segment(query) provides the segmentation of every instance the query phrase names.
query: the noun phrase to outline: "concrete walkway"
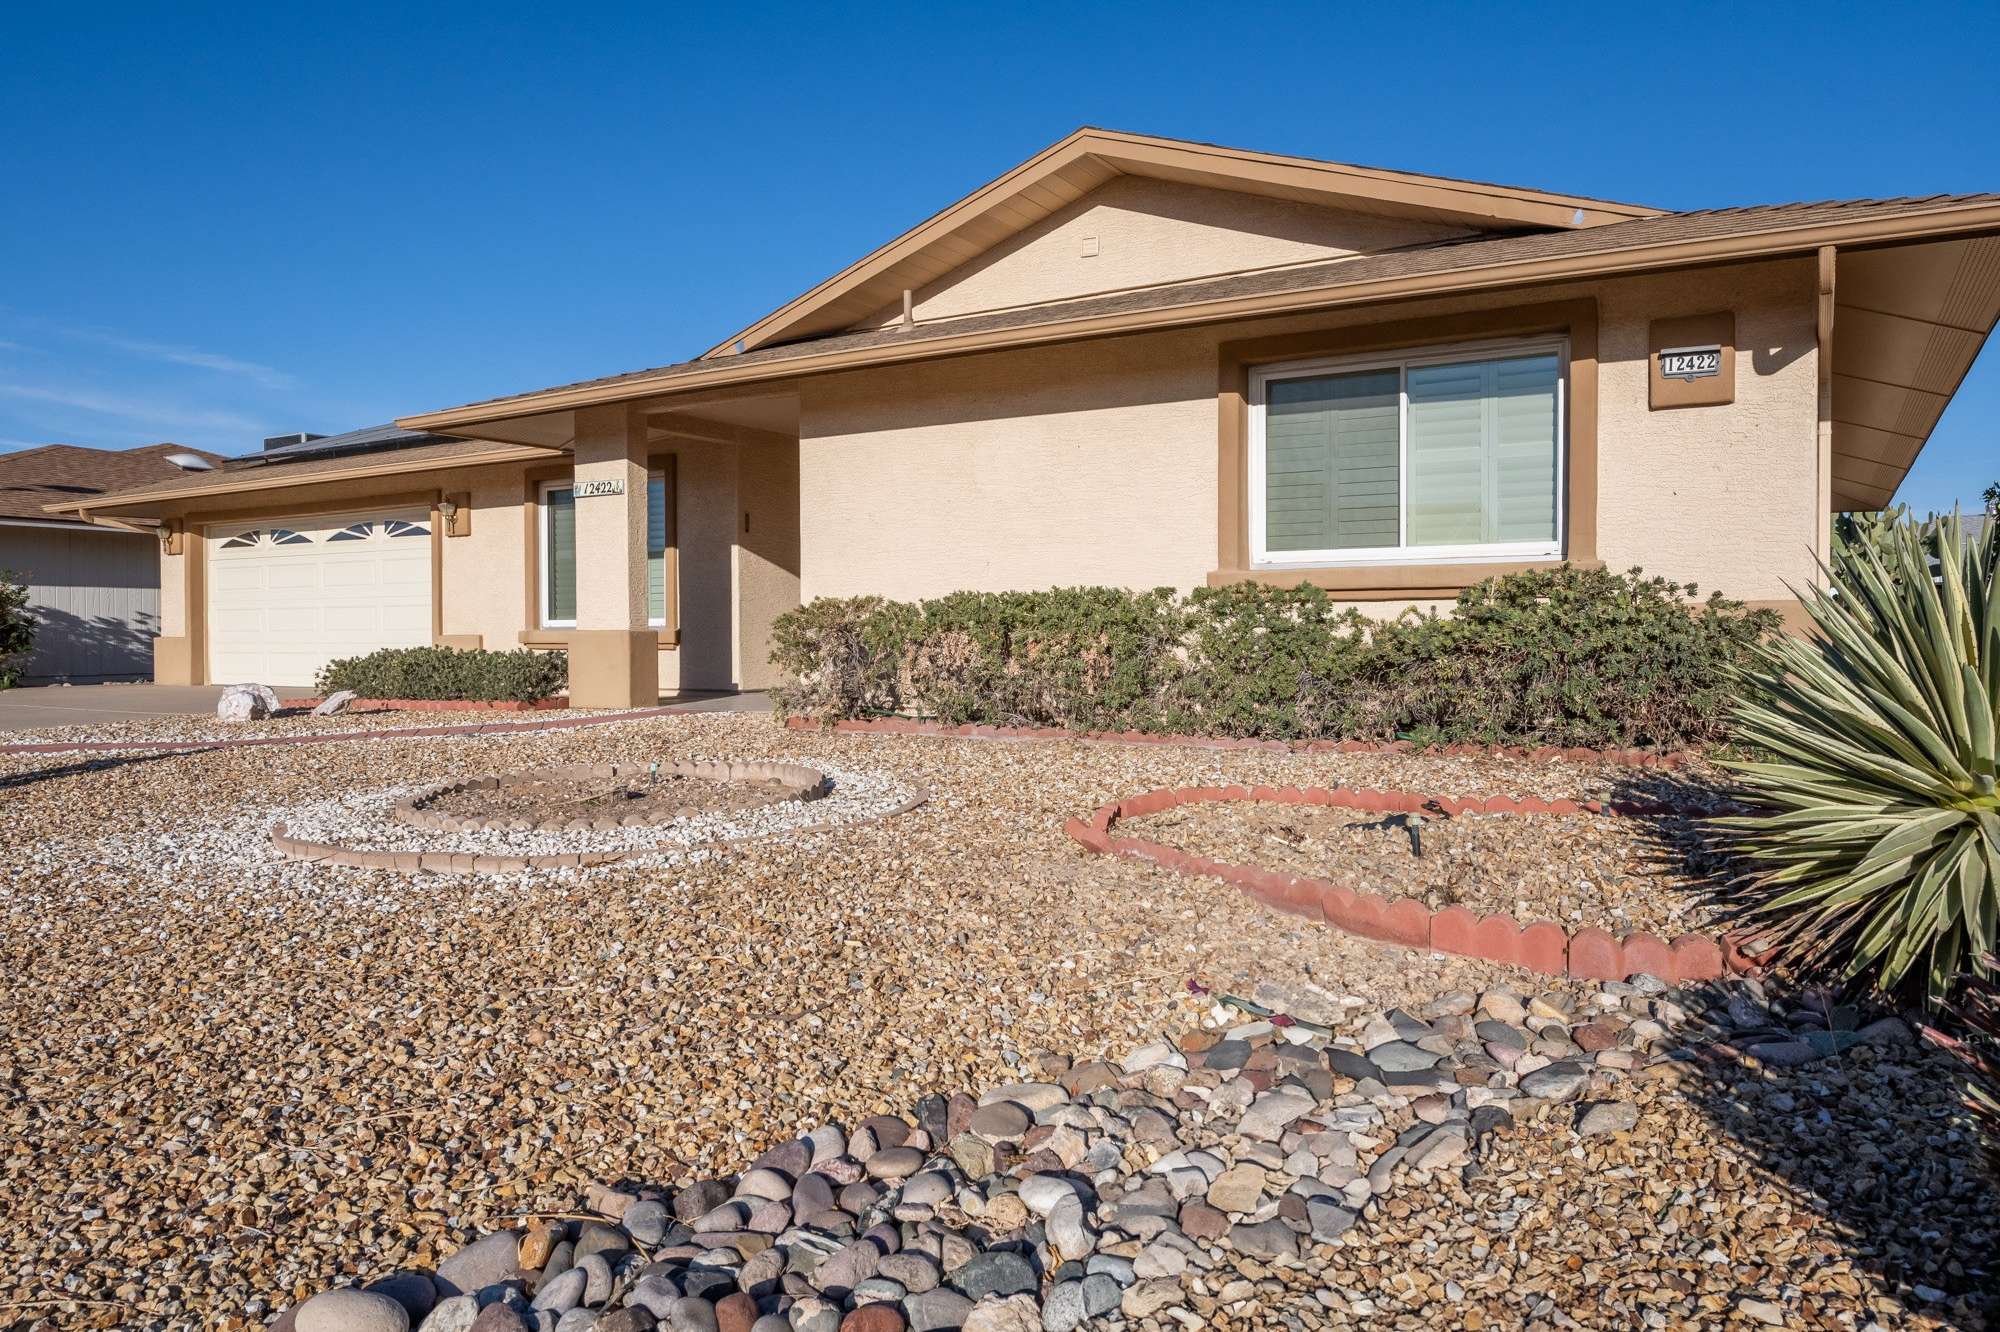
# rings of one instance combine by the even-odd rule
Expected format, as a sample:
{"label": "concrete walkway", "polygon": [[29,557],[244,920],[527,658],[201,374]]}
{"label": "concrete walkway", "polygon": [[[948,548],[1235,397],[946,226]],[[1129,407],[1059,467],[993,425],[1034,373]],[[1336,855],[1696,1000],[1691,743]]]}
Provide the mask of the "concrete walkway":
{"label": "concrete walkway", "polygon": [[[49,685],[0,690],[0,732],[137,720],[165,716],[212,714],[223,689],[219,686],[172,686],[145,684]],[[691,692],[662,697],[660,704],[690,711],[768,711],[771,705],[764,694]],[[523,714],[493,713],[488,720],[519,719]],[[291,697],[307,696],[291,690]],[[280,690],[281,701],[288,695]]]}

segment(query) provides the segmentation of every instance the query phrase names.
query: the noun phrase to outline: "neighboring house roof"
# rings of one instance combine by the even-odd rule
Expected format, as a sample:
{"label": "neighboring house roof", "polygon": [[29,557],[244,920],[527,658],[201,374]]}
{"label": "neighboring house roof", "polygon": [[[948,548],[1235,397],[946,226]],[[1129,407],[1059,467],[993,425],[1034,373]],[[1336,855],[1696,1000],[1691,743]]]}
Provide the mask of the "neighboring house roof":
{"label": "neighboring house roof", "polygon": [[1658,214],[1658,209],[1579,196],[1083,127],[712,348],[705,356],[716,357],[843,329],[894,302],[903,289],[917,289],[1122,175],[1133,175],[1280,198],[1352,212],[1423,219],[1488,230],[1570,230]]}
{"label": "neighboring house roof", "polygon": [[86,523],[81,517],[47,511],[48,504],[80,501],[110,492],[167,480],[213,474],[186,472],[165,460],[171,454],[192,454],[217,467],[226,461],[221,455],[168,442],[123,450],[111,450],[59,444],[0,454],[0,520]]}

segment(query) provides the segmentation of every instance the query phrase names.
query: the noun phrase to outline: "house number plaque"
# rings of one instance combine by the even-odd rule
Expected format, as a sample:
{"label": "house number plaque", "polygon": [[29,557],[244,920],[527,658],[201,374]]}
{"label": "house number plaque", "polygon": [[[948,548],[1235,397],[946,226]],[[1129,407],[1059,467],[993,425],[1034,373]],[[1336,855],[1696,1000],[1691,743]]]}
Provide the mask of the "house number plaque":
{"label": "house number plaque", "polygon": [[1722,353],[1719,344],[1705,347],[1684,347],[1663,349],[1660,353],[1660,371],[1663,377],[1688,382],[1717,375],[1721,372]]}
{"label": "house number plaque", "polygon": [[574,484],[573,493],[577,499],[598,496],[621,495],[625,493],[625,481],[621,478],[614,479],[583,481]]}

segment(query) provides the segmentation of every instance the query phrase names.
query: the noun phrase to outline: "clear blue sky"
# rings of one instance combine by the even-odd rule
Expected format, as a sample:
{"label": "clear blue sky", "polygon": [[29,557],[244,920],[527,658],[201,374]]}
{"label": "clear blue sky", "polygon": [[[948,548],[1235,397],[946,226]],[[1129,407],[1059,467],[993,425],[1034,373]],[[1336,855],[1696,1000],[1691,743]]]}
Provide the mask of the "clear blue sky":
{"label": "clear blue sky", "polygon": [[[1680,207],[2000,188],[1999,7],[1348,5],[1125,7],[1110,4],[527,7],[484,5],[7,6],[0,16],[0,449],[59,440],[112,447],[169,439],[237,453],[270,432],[344,430],[417,410],[683,359],[1083,123]],[[2000,472],[2000,353],[1987,349],[1900,496],[1921,509],[1972,501]]]}

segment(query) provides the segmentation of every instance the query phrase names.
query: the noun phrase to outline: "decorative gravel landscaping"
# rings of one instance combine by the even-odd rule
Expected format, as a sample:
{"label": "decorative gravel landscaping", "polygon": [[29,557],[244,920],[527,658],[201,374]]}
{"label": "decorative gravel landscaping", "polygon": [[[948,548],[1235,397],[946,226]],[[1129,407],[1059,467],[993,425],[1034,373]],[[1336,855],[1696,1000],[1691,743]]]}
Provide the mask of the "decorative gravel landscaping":
{"label": "decorative gravel landscaping", "polygon": [[[1611,765],[1455,755],[1300,754],[805,734],[750,716],[699,715],[541,731],[111,755],[0,754],[0,1032],[0,1321],[45,1328],[401,1328],[420,1307],[434,1327],[749,1328],[787,1299],[786,1328],[1029,1327],[1973,1327],[1996,1316],[1993,1215],[1950,1079],[1892,1023],[1740,982],[1672,990],[1531,977],[1497,964],[1388,947],[1269,912],[1232,887],[1082,850],[1064,822],[1138,790],[1226,783],[1365,787],[1558,800],[1596,799],[1632,777]],[[844,799],[930,799],[896,818],[838,819],[735,845],[687,846],[600,868],[494,876],[413,875],[287,860],[269,847],[274,824],[375,838],[548,836],[413,830],[388,813],[404,795],[476,774],[657,760],[792,761],[833,778],[828,797],[792,805],[824,820]],[[354,1294],[288,1313],[329,1289],[375,1285],[395,1309]],[[1298,1021],[1267,1029],[1231,995]],[[179,721],[119,729],[169,738],[192,728]]]}
{"label": "decorative gravel landscaping", "polygon": [[1687,862],[1700,851],[1687,842],[1681,817],[1624,818],[1603,814],[1384,813],[1323,806],[1245,802],[1190,804],[1127,822],[1125,831],[1202,857],[1342,882],[1362,892],[1416,898],[1434,911],[1455,907],[1622,933],[1645,930],[1669,937],[1710,925],[1714,915],[1703,900],[1707,879]]}

